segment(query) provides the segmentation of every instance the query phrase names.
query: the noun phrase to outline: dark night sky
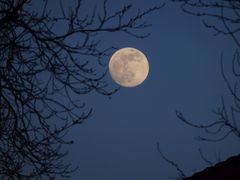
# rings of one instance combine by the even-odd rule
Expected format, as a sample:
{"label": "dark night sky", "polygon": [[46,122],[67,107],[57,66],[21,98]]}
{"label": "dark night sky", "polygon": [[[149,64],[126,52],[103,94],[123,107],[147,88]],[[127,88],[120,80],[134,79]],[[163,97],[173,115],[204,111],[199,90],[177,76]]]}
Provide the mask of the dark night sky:
{"label": "dark night sky", "polygon": [[[151,32],[151,36],[145,39],[137,39],[121,34],[105,34],[101,35],[103,46],[134,47],[144,52],[149,61],[150,67],[149,76],[143,84],[135,88],[121,88],[111,99],[97,94],[92,94],[84,98],[89,106],[94,108],[94,113],[91,119],[87,120],[84,124],[69,130],[68,138],[75,140],[74,145],[66,147],[69,153],[65,160],[80,168],[73,175],[72,179],[97,180],[162,180],[177,176],[176,170],[161,159],[157,151],[156,145],[158,141],[162,151],[171,159],[177,162],[187,174],[191,175],[194,169],[199,170],[207,166],[201,159],[198,151],[199,147],[209,159],[216,163],[216,154],[220,154],[222,160],[237,153],[240,146],[238,138],[232,136],[219,143],[200,142],[195,140],[195,136],[204,135],[203,131],[190,128],[175,117],[175,110],[182,110],[186,116],[196,122],[203,123],[215,118],[211,110],[221,104],[221,95],[230,97],[220,73],[220,56],[223,51],[225,62],[229,61],[235,49],[235,45],[229,37],[214,36],[211,31],[203,27],[201,19],[182,13],[178,4],[169,3],[158,12],[145,17],[153,26],[141,32]],[[113,11],[128,3],[133,4],[135,8],[146,8],[162,2],[155,0],[126,0],[122,1],[108,0],[108,10]],[[85,11],[90,10],[95,1],[84,0]],[[111,87],[118,87],[109,76],[105,78]],[[110,58],[105,58],[107,63]]]}

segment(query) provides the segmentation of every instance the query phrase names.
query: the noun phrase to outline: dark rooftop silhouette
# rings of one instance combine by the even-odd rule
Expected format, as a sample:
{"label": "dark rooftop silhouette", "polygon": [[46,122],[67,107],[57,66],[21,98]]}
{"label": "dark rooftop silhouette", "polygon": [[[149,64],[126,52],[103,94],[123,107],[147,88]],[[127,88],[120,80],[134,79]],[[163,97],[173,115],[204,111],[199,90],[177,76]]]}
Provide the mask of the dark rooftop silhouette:
{"label": "dark rooftop silhouette", "polygon": [[207,168],[200,172],[198,172],[194,174],[190,177],[185,178],[182,180],[240,180],[240,154],[236,156],[233,156],[222,162],[217,163],[215,166],[212,166]]}

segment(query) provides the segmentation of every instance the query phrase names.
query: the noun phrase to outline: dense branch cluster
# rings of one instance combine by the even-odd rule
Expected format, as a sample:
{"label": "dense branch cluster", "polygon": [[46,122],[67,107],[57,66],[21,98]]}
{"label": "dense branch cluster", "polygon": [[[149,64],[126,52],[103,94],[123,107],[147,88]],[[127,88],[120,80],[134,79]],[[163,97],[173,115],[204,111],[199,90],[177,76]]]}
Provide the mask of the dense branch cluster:
{"label": "dense branch cluster", "polygon": [[[150,26],[141,20],[146,15],[162,7],[156,7],[143,11],[139,10],[136,14],[129,18],[127,15],[131,12],[132,6],[128,5],[117,11],[111,14],[107,12],[107,1],[103,2],[101,11],[94,10],[92,14],[83,14],[81,0],[75,1],[77,3],[67,11],[62,1],[56,1],[56,9],[59,5],[59,15],[52,15],[49,9],[49,1],[46,0],[34,5],[37,1],[27,0],[0,0],[0,6],[0,126],[0,178],[26,179],[33,178],[53,178],[59,175],[64,176],[71,172],[68,164],[62,162],[61,158],[66,155],[60,151],[61,145],[71,143],[71,141],[65,141],[64,137],[68,129],[74,125],[82,123],[86,119],[90,117],[92,110],[86,108],[80,97],[91,92],[96,92],[109,97],[115,90],[110,92],[104,80],[106,70],[100,70],[102,65],[102,58],[108,55],[112,47],[104,49],[100,46],[100,42],[96,38],[97,34],[103,32],[124,32],[135,37],[146,37],[141,34],[136,34],[137,30]],[[112,20],[117,23],[111,25]],[[75,40],[76,35],[80,38]]]}

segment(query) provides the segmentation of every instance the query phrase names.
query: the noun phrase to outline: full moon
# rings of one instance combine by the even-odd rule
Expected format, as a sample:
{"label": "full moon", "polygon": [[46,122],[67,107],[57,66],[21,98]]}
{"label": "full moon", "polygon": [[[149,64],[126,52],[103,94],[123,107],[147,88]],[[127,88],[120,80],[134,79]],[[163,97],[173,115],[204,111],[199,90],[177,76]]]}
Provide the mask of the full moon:
{"label": "full moon", "polygon": [[146,78],[148,74],[149,70],[149,66],[148,61],[145,55],[140,51],[134,48],[122,48],[115,52],[112,56],[109,62],[109,71],[112,78],[116,83],[124,87],[134,87],[140,85]]}

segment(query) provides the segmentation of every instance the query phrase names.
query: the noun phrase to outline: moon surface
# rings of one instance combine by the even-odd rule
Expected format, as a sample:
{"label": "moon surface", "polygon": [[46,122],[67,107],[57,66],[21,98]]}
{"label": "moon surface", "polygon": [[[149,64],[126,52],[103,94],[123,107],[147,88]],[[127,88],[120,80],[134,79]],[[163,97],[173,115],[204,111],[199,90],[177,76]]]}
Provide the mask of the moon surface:
{"label": "moon surface", "polygon": [[142,52],[137,49],[127,47],[129,48],[124,48],[120,49],[113,54],[109,62],[109,71],[112,78],[115,82],[121,86],[126,87],[134,87],[140,85],[146,78],[149,72],[149,66],[148,61],[146,57]]}

